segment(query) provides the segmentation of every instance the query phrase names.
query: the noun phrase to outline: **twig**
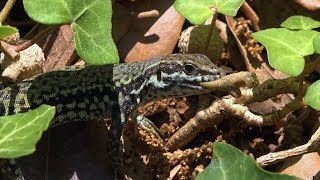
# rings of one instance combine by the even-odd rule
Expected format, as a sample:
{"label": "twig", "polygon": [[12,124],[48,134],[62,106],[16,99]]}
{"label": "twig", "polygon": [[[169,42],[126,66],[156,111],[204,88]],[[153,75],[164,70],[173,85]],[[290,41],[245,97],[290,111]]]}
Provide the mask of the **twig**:
{"label": "twig", "polygon": [[8,0],[5,5],[1,12],[0,13],[0,23],[3,24],[3,23],[10,12],[16,0]]}
{"label": "twig", "polygon": [[[260,86],[249,89],[241,89],[241,96],[238,98],[228,96],[216,101],[208,108],[199,112],[174,134],[169,139],[166,145],[170,151],[183,147],[201,132],[210,127],[218,125],[226,115],[239,117],[244,123],[254,126],[268,126],[282,124],[284,123],[282,119],[289,113],[304,106],[300,99],[296,99],[274,114],[263,116],[256,115],[249,111],[249,109],[243,105],[258,101],[260,102],[266,100],[279,94],[288,93],[297,94],[298,89],[298,82],[293,78],[288,78],[283,80],[272,80],[266,81]],[[235,80],[245,82],[244,75],[242,73],[242,78],[234,79],[239,73],[234,73],[236,74],[228,75],[211,83],[216,85],[213,90],[220,89],[216,86],[221,85],[226,89],[229,89],[226,82],[234,82],[228,85],[233,88],[233,83],[240,84],[242,83],[233,81]],[[229,80],[229,75],[231,78],[233,80]]]}
{"label": "twig", "polygon": [[217,124],[222,120],[224,116],[220,113],[220,107],[219,103],[213,103],[210,107],[202,111],[200,111],[192,118],[182,127],[173,135],[170,137],[166,145],[170,152],[171,151],[181,148],[189,142],[201,132],[205,130],[208,127],[210,127]]}
{"label": "twig", "polygon": [[259,83],[257,76],[256,77],[255,73],[249,72],[240,72],[232,74],[231,74],[226,77],[227,78],[222,78],[218,80],[210,82],[204,82],[200,83],[201,86],[209,89],[213,91],[214,90],[224,91],[228,92],[231,89],[233,89],[245,86],[250,88],[253,87],[257,86]]}
{"label": "twig", "polygon": [[41,39],[51,32],[59,27],[60,26],[50,26],[48,27],[35,36],[35,37],[28,41],[24,42],[24,43],[17,46],[15,46],[15,51],[18,52],[19,52],[26,49],[31,46],[39,40]]}
{"label": "twig", "polygon": [[277,111],[276,111],[272,114],[263,117],[265,125],[268,121],[270,124],[281,124],[282,122],[280,120],[286,117],[289,113],[299,109],[305,106],[302,100],[303,99],[295,98],[294,100],[287,104],[281,109]]}
{"label": "twig", "polygon": [[214,14],[212,18],[209,31],[207,36],[207,40],[204,47],[204,52],[207,52],[209,48],[210,43],[214,29],[215,29],[215,23],[217,19],[219,13],[214,11]]}
{"label": "twig", "polygon": [[320,126],[315,133],[312,136],[308,142],[308,143],[305,144],[294,148],[283,151],[276,152],[274,153],[270,153],[266,155],[260,157],[256,160],[258,164],[262,167],[269,165],[274,164],[289,157],[291,157],[308,153],[313,152],[318,152],[320,147]]}
{"label": "twig", "polygon": [[24,50],[30,47],[31,46],[46,35],[54,30],[60,26],[49,26],[49,27],[42,31],[40,33],[30,40],[23,43],[19,45],[11,45],[6,43],[2,41],[0,41],[0,49],[10,60],[14,62],[18,60],[19,58],[19,52]]}

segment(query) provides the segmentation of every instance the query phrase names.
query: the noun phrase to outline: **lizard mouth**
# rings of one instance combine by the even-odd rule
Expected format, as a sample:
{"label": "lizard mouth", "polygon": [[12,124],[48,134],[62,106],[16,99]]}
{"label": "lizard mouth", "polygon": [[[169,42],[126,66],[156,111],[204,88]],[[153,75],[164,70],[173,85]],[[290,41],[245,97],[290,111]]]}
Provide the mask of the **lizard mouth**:
{"label": "lizard mouth", "polygon": [[186,81],[186,83],[180,83],[184,86],[188,88],[201,90],[205,89],[207,89],[199,84],[203,82],[208,82],[213,81],[220,78],[222,76],[218,75],[208,75],[206,76],[200,76],[193,79],[189,81]]}
{"label": "lizard mouth", "polygon": [[197,74],[189,75],[188,74],[182,75],[178,73],[166,74],[158,73],[157,75],[157,79],[158,81],[169,85],[170,84],[174,86],[176,85],[181,87],[189,89],[202,90],[206,89],[200,83],[213,81],[219,79],[219,78],[224,75],[219,71],[208,71],[206,72],[202,72],[202,74],[206,74],[204,75],[200,75],[201,73]]}
{"label": "lizard mouth", "polygon": [[191,82],[187,84],[183,84],[183,86],[187,88],[201,90],[206,89],[204,88],[199,84],[201,83],[195,82]]}
{"label": "lizard mouth", "polygon": [[218,75],[211,75],[201,76],[196,79],[197,81],[197,83],[206,82],[214,81],[215,80],[220,78],[222,76],[220,75],[216,74]]}

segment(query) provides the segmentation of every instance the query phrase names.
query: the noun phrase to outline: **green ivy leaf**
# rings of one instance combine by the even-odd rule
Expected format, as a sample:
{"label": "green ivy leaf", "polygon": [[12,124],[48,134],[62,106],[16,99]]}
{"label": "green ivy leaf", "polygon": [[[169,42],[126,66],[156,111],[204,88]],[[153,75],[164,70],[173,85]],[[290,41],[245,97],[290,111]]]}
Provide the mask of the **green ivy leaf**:
{"label": "green ivy leaf", "polygon": [[320,54],[320,33],[318,33],[318,34],[313,40],[313,46],[315,50],[316,53]]}
{"label": "green ivy leaf", "polygon": [[313,42],[314,37],[319,33],[317,31],[309,30],[304,30],[296,31],[290,30],[283,28],[273,28],[265,30],[253,33],[253,37],[258,41],[263,44],[266,48],[268,53],[268,60],[271,66],[276,69],[292,76],[297,76],[301,74],[304,68],[305,62],[303,57],[314,53]]}
{"label": "green ivy leaf", "polygon": [[215,0],[214,3],[218,10],[218,12],[227,16],[235,16],[237,12],[241,6],[243,4],[244,0]]}
{"label": "green ivy leaf", "polygon": [[51,120],[54,116],[55,112],[55,107],[50,106],[46,105],[42,105],[36,109],[29,111],[25,113],[21,113],[13,115],[0,117],[0,158],[14,158],[19,157],[33,153],[35,150],[35,146],[41,136],[43,131],[47,129]]}
{"label": "green ivy leaf", "polygon": [[287,28],[290,29],[295,29],[297,30],[306,29],[304,30],[309,29],[319,28],[320,26],[320,22],[318,21],[313,20],[312,18],[298,15],[294,16],[292,16],[285,20],[281,25],[281,27]]}
{"label": "green ivy leaf", "polygon": [[304,97],[304,103],[315,109],[319,111],[320,109],[320,90],[319,92],[320,86],[320,79],[309,86]]}
{"label": "green ivy leaf", "polygon": [[213,0],[176,0],[174,4],[175,9],[183,16],[187,19],[193,24],[195,24],[199,25],[204,24],[206,20],[214,14],[214,13],[211,9],[211,8],[213,5]]}
{"label": "green ivy leaf", "polygon": [[16,28],[6,25],[2,26],[0,26],[0,39],[2,39],[13,34],[17,33],[18,31]]}
{"label": "green ivy leaf", "polygon": [[120,62],[116,46],[113,41],[111,33],[111,28],[112,4],[111,0],[61,0],[57,1],[51,0],[23,0],[24,6],[27,13],[32,19],[40,23],[52,25],[70,23],[74,32],[75,44],[77,51],[81,58],[83,58],[86,63],[91,64],[111,64]]}
{"label": "green ivy leaf", "polygon": [[274,173],[266,171],[259,167],[252,158],[231,145],[225,143],[215,142],[213,145],[213,155],[211,163],[206,167],[205,171],[204,171],[196,176],[196,180],[203,180],[220,179],[227,180],[246,179],[255,180],[253,179],[284,180],[297,180],[299,178],[279,173]]}
{"label": "green ivy leaf", "polygon": [[227,0],[229,1],[223,0],[176,0],[174,4],[175,9],[183,16],[187,19],[193,24],[195,24],[200,25],[205,23],[205,21],[215,13],[221,13],[225,15],[231,16],[235,16],[238,10],[244,1],[245,0]]}

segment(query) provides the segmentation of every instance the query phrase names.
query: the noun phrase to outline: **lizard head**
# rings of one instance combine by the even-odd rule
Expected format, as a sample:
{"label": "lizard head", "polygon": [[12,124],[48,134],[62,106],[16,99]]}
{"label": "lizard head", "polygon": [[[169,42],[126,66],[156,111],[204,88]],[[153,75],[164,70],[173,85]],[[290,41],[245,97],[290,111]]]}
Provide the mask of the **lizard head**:
{"label": "lizard head", "polygon": [[150,92],[153,96],[162,97],[162,93],[164,97],[177,97],[182,96],[193,95],[202,93],[207,90],[200,85],[201,82],[206,82],[215,80],[220,78],[224,76],[224,72],[219,68],[212,63],[206,56],[199,54],[173,54],[173,55],[162,57],[157,67],[156,72],[152,75],[148,81],[148,86],[154,89],[154,92]]}

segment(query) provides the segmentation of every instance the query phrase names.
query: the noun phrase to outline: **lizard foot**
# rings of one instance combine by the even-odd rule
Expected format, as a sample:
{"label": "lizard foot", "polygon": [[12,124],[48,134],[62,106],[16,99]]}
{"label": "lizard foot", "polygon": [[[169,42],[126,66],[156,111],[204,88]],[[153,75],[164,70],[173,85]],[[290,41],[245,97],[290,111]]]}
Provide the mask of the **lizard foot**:
{"label": "lizard foot", "polygon": [[151,120],[143,116],[139,115],[138,117],[137,115],[136,121],[138,126],[144,130],[149,132],[153,134],[157,137],[161,139],[164,139],[165,137],[164,133],[158,128],[155,125]]}

